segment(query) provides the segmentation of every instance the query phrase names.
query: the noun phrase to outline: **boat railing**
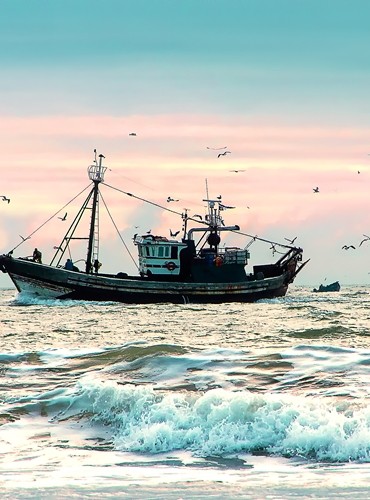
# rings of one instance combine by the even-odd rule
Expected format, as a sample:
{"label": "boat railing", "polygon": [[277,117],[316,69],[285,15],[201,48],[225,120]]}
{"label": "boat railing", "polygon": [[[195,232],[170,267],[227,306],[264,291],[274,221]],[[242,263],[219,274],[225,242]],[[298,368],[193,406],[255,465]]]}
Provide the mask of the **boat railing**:
{"label": "boat railing", "polygon": [[218,250],[219,256],[222,257],[224,264],[239,264],[246,265],[248,262],[249,257],[250,259],[250,254],[248,250],[244,250],[239,248],[232,247],[227,247]]}
{"label": "boat railing", "polygon": [[104,175],[107,169],[108,168],[101,165],[97,165],[93,164],[88,167],[88,172],[89,178],[91,181],[100,182],[104,182]]}

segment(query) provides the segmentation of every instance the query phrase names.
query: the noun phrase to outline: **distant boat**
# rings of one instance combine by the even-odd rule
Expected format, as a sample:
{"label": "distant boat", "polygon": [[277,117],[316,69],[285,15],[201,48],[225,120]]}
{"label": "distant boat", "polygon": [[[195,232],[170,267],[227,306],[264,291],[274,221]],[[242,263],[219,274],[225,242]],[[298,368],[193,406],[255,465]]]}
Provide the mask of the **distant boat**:
{"label": "distant boat", "polygon": [[[107,169],[102,163],[104,156],[95,152],[95,161],[88,169],[88,175],[92,183],[90,192],[60,243],[50,264],[41,263],[41,258],[14,257],[14,251],[21,243],[0,257],[0,269],[9,275],[17,290],[41,298],[49,298],[77,300],[112,301],[141,304],[166,302],[173,303],[207,303],[252,302],[260,299],[284,296],[290,284],[308,261],[302,262],[302,249],[292,245],[280,244],[242,233],[238,225],[226,226],[222,216],[226,206],[221,203],[221,197],[202,200],[206,203],[207,213],[201,219],[189,216],[187,209],[182,214],[170,209],[182,219],[182,238],[178,240],[154,235],[148,230],[146,234],[136,234],[133,239],[138,251],[137,275],[130,275],[118,269],[114,274],[101,273],[99,258],[99,210],[100,184],[129,196],[167,210],[159,205],[104,183],[104,175]],[[249,247],[256,240],[271,244],[275,250],[277,245],[284,250],[276,262],[253,266],[248,273],[244,270],[250,256]],[[250,241],[244,248],[220,246],[221,236],[223,232],[236,233],[249,237]],[[89,223],[85,233],[75,233],[84,214],[88,215]],[[80,246],[81,240],[87,240],[87,253]],[[84,269],[80,270],[74,265],[82,260]],[[77,255],[77,260],[72,258],[72,254]],[[187,229],[191,224],[198,226]],[[62,265],[68,255],[68,262]],[[78,255],[83,250],[85,256]],[[102,198],[105,208],[107,202]]]}
{"label": "distant boat", "polygon": [[339,292],[341,287],[340,288],[340,283],[337,281],[330,284],[326,285],[324,285],[320,284],[319,288],[318,289],[314,288],[313,291],[314,292]]}

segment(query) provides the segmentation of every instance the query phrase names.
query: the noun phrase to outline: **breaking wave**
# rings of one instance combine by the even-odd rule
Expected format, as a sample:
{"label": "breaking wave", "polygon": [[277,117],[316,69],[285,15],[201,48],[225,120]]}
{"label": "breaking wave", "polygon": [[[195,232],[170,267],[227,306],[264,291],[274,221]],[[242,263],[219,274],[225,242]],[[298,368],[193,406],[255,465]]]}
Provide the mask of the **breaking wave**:
{"label": "breaking wave", "polygon": [[202,393],[164,393],[147,386],[121,385],[111,381],[84,380],[79,383],[75,394],[70,396],[68,407],[55,416],[57,421],[73,419],[78,415],[88,425],[101,425],[109,429],[115,449],[122,451],[156,453],[184,450],[190,451],[197,456],[220,456],[242,453],[254,453],[292,457],[297,456],[312,460],[332,462],[370,461],[370,409],[364,404],[333,401],[318,397],[302,397],[293,395],[255,394],[248,391],[229,392],[219,388]]}

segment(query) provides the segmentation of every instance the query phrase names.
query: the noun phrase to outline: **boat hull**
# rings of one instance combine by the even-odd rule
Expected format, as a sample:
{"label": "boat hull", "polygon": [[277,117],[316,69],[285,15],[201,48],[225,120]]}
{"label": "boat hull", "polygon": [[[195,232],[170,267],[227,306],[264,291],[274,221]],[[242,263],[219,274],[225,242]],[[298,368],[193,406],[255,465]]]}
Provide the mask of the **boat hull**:
{"label": "boat hull", "polygon": [[318,289],[314,288],[313,291],[314,292],[322,293],[325,292],[339,292],[341,288],[340,285],[341,284],[337,281],[327,285],[323,285],[321,284]]}
{"label": "boat hull", "polygon": [[35,297],[47,299],[62,299],[100,301],[114,301],[133,304],[138,303],[159,303],[163,302],[176,303],[214,303],[237,302],[252,302],[262,299],[280,297],[286,294],[290,280],[290,273],[286,272],[278,276],[256,280],[228,283],[206,283],[154,281],[135,277],[119,278],[110,276],[86,274],[49,266],[22,259],[18,259],[7,256],[0,256],[0,263],[1,269],[8,274],[19,292]]}

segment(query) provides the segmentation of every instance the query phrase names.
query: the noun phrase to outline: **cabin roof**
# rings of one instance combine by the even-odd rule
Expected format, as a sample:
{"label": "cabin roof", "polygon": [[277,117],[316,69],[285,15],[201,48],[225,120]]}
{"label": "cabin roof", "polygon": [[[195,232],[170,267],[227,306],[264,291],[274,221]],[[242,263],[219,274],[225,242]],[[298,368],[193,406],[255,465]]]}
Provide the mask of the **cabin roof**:
{"label": "cabin roof", "polygon": [[136,244],[145,245],[157,245],[186,246],[183,242],[175,240],[170,240],[166,237],[153,235],[144,235],[140,236],[136,236],[134,240]]}

